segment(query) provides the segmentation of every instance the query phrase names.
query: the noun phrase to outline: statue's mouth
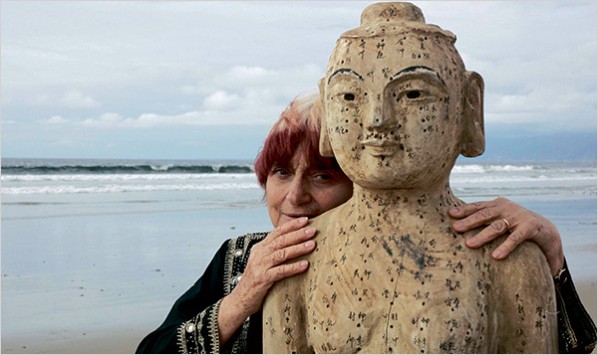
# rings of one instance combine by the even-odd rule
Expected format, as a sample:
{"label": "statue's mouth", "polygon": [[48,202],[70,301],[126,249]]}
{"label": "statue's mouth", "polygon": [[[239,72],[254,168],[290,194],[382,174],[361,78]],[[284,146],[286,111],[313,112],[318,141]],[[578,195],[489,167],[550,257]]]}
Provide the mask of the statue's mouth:
{"label": "statue's mouth", "polygon": [[367,139],[360,142],[363,146],[366,151],[373,156],[378,157],[388,157],[393,155],[396,153],[399,143],[393,141],[381,139]]}

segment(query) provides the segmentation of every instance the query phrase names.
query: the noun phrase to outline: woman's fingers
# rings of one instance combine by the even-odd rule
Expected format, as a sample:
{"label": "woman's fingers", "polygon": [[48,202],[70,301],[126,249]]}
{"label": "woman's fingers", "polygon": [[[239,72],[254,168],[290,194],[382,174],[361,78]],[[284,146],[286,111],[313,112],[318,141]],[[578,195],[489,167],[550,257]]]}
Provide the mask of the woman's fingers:
{"label": "woman's fingers", "polygon": [[525,226],[527,225],[522,218],[526,218],[525,209],[504,198],[498,198],[492,201],[472,203],[450,209],[448,214],[455,218],[461,218],[453,223],[453,229],[458,232],[466,232],[484,226],[486,226],[473,236],[467,239],[466,244],[468,247],[477,248],[507,233],[511,234],[500,249],[496,254],[505,257],[529,236],[529,232]]}
{"label": "woman's fingers", "polygon": [[453,229],[457,232],[463,233],[484,226],[477,233],[466,240],[466,246],[473,248],[480,247],[503,235],[508,234],[498,247],[492,252],[492,257],[499,260],[507,258],[520,245],[527,240],[531,241],[537,244],[546,256],[553,274],[562,268],[564,257],[559,233],[555,226],[547,219],[505,198],[500,197],[492,201],[472,203],[449,209],[449,216],[459,219],[453,223]]}
{"label": "woman's fingers", "polygon": [[496,259],[500,260],[505,258],[512,252],[522,243],[529,238],[531,239],[530,235],[522,231],[522,228],[514,229],[507,238],[492,252],[492,257]]}
{"label": "woman's fingers", "polygon": [[315,249],[316,241],[310,240],[316,233],[314,228],[307,226],[308,218],[299,218],[279,226],[260,242],[255,245],[251,250],[245,270],[233,293],[238,303],[242,305],[247,314],[252,314],[260,308],[266,294],[274,282],[297,274],[306,271],[309,265],[307,261],[303,260],[291,261],[296,258],[309,253]]}
{"label": "woman's fingers", "polygon": [[274,251],[271,255],[273,260],[275,264],[280,264],[292,259],[310,252],[315,248],[315,241],[311,240],[303,241],[304,238],[309,237],[315,235],[315,230],[312,228],[308,228],[310,229],[300,231],[298,232],[299,238],[295,238],[289,237],[289,239],[298,239],[300,242],[297,244],[292,244],[289,246],[284,246],[274,250]]}
{"label": "woman's fingers", "polygon": [[307,225],[308,223],[308,217],[302,217],[290,221],[278,226],[271,232],[268,235],[263,241],[269,241],[277,238],[290,232],[295,231]]}
{"label": "woman's fingers", "polygon": [[308,268],[309,264],[307,260],[302,260],[292,263],[280,264],[268,270],[268,279],[273,282],[276,282],[291,276],[304,272]]}
{"label": "woman's fingers", "polygon": [[492,201],[483,201],[479,202],[471,203],[460,206],[453,207],[449,209],[449,216],[456,218],[463,218],[467,217],[480,210],[487,207],[493,207],[488,205],[492,203]]}
{"label": "woman's fingers", "polygon": [[307,226],[295,231],[284,234],[270,241],[270,246],[272,252],[296,245],[307,240],[312,238],[316,233],[315,229],[311,227]]}
{"label": "woman's fingers", "polygon": [[312,239],[316,233],[315,229],[307,225],[308,221],[307,218],[300,218],[295,220],[288,222],[278,227],[267,236],[264,240],[253,247],[251,253],[245,272],[245,274],[251,274],[253,280],[258,284],[264,284],[269,286],[272,283],[281,279],[298,273],[304,271],[307,267],[304,262],[289,263],[289,261],[312,252],[315,248],[316,243]]}
{"label": "woman's fingers", "polygon": [[520,219],[526,210],[522,207],[505,198],[500,197],[492,201],[478,202],[467,204],[449,209],[448,213],[451,217],[459,219],[453,223],[453,229],[458,232],[467,232],[482,226],[488,226],[484,230],[481,240],[489,241],[509,231],[512,231],[515,226],[521,222]]}
{"label": "woman's fingers", "polygon": [[504,219],[497,219],[491,223],[486,227],[476,234],[466,240],[466,244],[468,247],[475,248],[479,247],[487,243],[508,232],[509,232],[509,223]]}
{"label": "woman's fingers", "polygon": [[448,213],[454,218],[462,218],[453,223],[453,229],[458,232],[465,232],[488,224],[497,218],[500,214],[500,209],[494,206],[490,206],[489,203],[483,203],[479,202],[462,206],[458,210],[461,217],[456,217],[453,208]]}

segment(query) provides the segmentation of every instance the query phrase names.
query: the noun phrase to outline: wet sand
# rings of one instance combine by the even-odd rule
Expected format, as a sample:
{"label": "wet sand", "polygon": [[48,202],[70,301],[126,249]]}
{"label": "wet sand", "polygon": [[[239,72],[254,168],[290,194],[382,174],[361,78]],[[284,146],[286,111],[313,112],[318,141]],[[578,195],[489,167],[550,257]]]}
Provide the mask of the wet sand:
{"label": "wet sand", "polygon": [[[107,196],[75,196],[66,196],[88,210],[57,215],[57,211],[66,209],[54,202],[32,205],[7,205],[3,200],[2,219],[2,353],[133,353],[142,338],[161,324],[174,301],[195,282],[223,241],[247,231],[266,231],[271,227],[263,206],[236,208],[213,208],[209,204],[197,209],[182,210],[180,199],[147,203],[147,196],[126,195],[128,201],[107,201]],[[530,207],[554,221],[561,232],[566,255],[576,286],[589,313],[596,319],[596,199],[578,201],[544,201]],[[200,201],[213,201],[216,197],[197,199],[191,195],[191,206]],[[248,197],[248,201],[260,200],[261,196]],[[118,207],[127,210],[111,213]]]}
{"label": "wet sand", "polygon": [[[133,353],[142,338],[157,325],[142,324],[144,325],[133,325],[126,327],[122,326],[118,328],[98,330],[83,334],[42,334],[33,332],[29,335],[10,339],[2,339],[2,353],[66,353],[70,354],[93,353],[113,353],[126,354]],[[596,311],[597,293],[596,280],[582,279],[575,280],[575,285],[586,308],[596,323]]]}

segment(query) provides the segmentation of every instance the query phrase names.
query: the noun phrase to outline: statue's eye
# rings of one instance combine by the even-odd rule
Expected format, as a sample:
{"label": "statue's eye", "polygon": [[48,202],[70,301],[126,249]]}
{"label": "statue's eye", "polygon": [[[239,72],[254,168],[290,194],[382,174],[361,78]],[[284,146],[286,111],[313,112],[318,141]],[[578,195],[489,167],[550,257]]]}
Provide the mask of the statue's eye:
{"label": "statue's eye", "polygon": [[421,96],[421,95],[420,91],[416,90],[411,90],[413,91],[408,91],[406,95],[408,99],[415,99]]}
{"label": "statue's eye", "polygon": [[343,97],[345,101],[354,101],[355,99],[355,95],[351,93],[345,93]]}

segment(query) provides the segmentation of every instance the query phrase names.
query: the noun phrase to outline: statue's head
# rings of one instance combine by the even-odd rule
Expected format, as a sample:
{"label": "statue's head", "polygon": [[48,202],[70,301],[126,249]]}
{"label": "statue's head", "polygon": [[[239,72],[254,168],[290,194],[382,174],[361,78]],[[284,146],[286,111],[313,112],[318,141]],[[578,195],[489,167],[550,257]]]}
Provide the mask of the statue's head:
{"label": "statue's head", "polygon": [[334,155],[343,169],[354,182],[362,186],[381,188],[402,188],[421,187],[441,180],[448,176],[459,153],[471,157],[482,154],[484,147],[483,116],[483,80],[477,73],[466,71],[462,60],[454,46],[456,36],[434,25],[426,24],[421,10],[410,3],[377,3],[366,8],[362,14],[360,27],[346,32],[341,35],[330,58],[325,77],[319,83],[324,112],[320,148],[322,155]]}

